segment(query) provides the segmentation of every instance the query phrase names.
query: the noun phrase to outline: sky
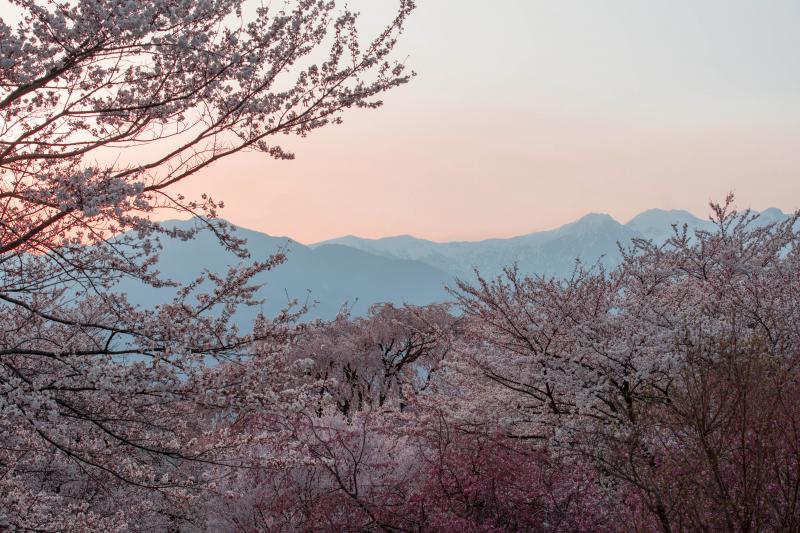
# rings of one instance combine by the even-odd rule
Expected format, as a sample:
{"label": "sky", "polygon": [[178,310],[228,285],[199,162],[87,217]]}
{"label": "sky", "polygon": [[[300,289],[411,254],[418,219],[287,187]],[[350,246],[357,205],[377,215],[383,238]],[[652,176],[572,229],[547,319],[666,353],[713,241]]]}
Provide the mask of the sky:
{"label": "sky", "polygon": [[[800,6],[796,0],[674,0],[666,3],[643,0],[420,0],[399,45],[399,53],[419,75],[410,83],[385,96],[383,109],[348,113],[344,125],[323,129],[287,144],[298,155],[295,161],[274,161],[257,154],[241,154],[221,162],[180,187],[184,193],[203,191],[227,202],[220,215],[241,226],[310,243],[347,234],[373,238],[401,234],[441,241],[513,236],[556,227],[590,212],[608,213],[622,222],[649,208],[684,209],[706,217],[710,200],[721,200],[733,190],[739,207],[795,209],[800,207]],[[362,12],[364,37],[392,15],[393,0],[352,0],[348,3]]]}

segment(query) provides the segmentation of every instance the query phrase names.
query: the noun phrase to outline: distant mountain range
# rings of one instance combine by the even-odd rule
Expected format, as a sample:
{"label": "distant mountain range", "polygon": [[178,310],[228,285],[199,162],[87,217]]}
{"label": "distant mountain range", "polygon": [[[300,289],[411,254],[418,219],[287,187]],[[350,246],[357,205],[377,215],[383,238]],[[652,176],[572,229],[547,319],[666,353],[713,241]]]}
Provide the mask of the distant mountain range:
{"label": "distant mountain range", "polygon": [[[672,234],[672,224],[687,225],[689,230],[713,228],[711,222],[697,218],[688,211],[651,209],[622,224],[606,214],[589,214],[576,221],[554,229],[511,238],[464,242],[437,243],[407,235],[375,239],[346,236],[306,246],[285,237],[273,237],[259,232],[239,228],[236,234],[247,239],[252,258],[262,259],[280,250],[286,251],[288,258],[285,263],[255,280],[264,284],[258,295],[266,301],[260,309],[245,309],[236,319],[246,326],[259,310],[272,315],[286,305],[288,299],[316,302],[308,318],[331,318],[347,303],[355,315],[362,315],[371,304],[380,302],[405,303],[420,305],[448,300],[445,286],[452,285],[456,278],[471,278],[475,267],[485,276],[498,275],[505,266],[517,263],[521,272],[566,278],[574,270],[576,258],[586,265],[599,263],[612,268],[620,259],[617,243],[628,245],[636,237],[662,242]],[[203,233],[194,240],[166,243],[158,266],[165,276],[184,282],[194,279],[204,268],[219,273],[240,260],[221,248],[211,234]],[[169,298],[169,289],[141,288],[128,282],[121,287],[138,303],[148,307]],[[761,214],[762,222],[779,221],[789,215],[772,207]],[[191,221],[171,221],[166,224],[189,225]]]}
{"label": "distant mountain range", "polygon": [[[307,318],[334,318],[343,305],[348,305],[354,314],[363,315],[372,303],[382,302],[407,303],[419,305],[445,300],[447,295],[444,287],[453,280],[451,275],[423,262],[384,257],[349,247],[333,244],[308,247],[284,237],[273,237],[259,232],[238,228],[236,234],[246,239],[253,260],[262,260],[279,251],[285,252],[288,258],[286,262],[256,277],[253,282],[264,285],[257,295],[266,302],[259,308],[242,308],[236,320],[244,325],[249,323],[260,310],[271,316],[284,308],[291,299],[314,304]],[[221,247],[215,237],[208,232],[202,232],[195,239],[188,241],[164,241],[164,249],[160,255],[158,267],[164,277],[185,283],[195,279],[203,270],[224,273],[229,266],[238,264],[241,260]],[[151,306],[167,300],[175,289],[143,287],[135,281],[124,281],[120,289],[128,293],[133,302],[146,306]],[[168,221],[168,225],[194,225],[191,221]]]}
{"label": "distant mountain range", "polygon": [[[609,268],[615,265],[621,260],[617,244],[628,245],[633,238],[643,238],[662,243],[673,234],[673,225],[687,225],[690,233],[697,229],[713,229],[711,221],[701,219],[686,211],[651,209],[638,215],[625,224],[621,224],[607,214],[589,214],[576,221],[551,230],[532,233],[512,238],[465,242],[436,243],[406,235],[379,239],[363,239],[352,235],[317,243],[313,247],[335,244],[343,245],[384,257],[419,261],[461,278],[470,277],[476,267],[483,274],[490,276],[500,273],[504,267],[516,262],[522,272],[564,278],[572,273],[577,258],[588,267],[598,262]],[[759,220],[769,222],[785,219],[788,215],[775,208],[763,211]]]}

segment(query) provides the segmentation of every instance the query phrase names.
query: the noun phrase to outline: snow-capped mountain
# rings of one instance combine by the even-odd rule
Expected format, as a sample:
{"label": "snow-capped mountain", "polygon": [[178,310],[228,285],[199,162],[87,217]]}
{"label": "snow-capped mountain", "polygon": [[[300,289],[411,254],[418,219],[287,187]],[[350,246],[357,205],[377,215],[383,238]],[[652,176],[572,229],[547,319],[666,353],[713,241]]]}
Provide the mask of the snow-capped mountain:
{"label": "snow-capped mountain", "polygon": [[[570,275],[578,258],[586,267],[599,263],[607,267],[615,265],[620,259],[618,243],[626,247],[633,238],[645,238],[660,244],[673,235],[673,224],[680,230],[685,224],[690,233],[697,229],[713,230],[713,224],[708,220],[701,219],[686,211],[651,209],[638,215],[623,225],[607,214],[591,213],[576,221],[552,230],[537,232],[512,238],[465,242],[438,243],[405,235],[380,239],[366,239],[348,236],[311,245],[315,247],[332,244],[339,244],[389,258],[399,258],[423,262],[459,277],[470,277],[476,267],[485,276],[497,275],[506,266],[517,263],[521,271],[526,273],[562,277]],[[772,208],[764,211],[759,220],[765,223],[780,220],[788,216],[779,210]]]}
{"label": "snow-capped mountain", "polygon": [[655,242],[664,242],[674,234],[673,226],[680,230],[685,224],[689,232],[698,229],[713,230],[713,224],[708,220],[700,219],[687,211],[681,210],[672,210],[650,209],[634,217],[624,226]]}

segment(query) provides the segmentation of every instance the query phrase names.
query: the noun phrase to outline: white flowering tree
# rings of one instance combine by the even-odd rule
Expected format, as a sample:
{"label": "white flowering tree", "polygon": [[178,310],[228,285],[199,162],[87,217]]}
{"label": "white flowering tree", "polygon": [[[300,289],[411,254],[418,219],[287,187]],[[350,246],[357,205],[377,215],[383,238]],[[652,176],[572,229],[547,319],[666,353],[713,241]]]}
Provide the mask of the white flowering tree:
{"label": "white flowering tree", "polygon": [[[174,503],[189,496],[195,484],[191,463],[226,463],[231,444],[208,433],[225,431],[216,413],[227,408],[241,375],[224,366],[207,369],[208,358],[233,361],[247,353],[253,334],[242,335],[227,323],[236,306],[250,301],[254,290],[248,279],[283,260],[279,255],[219,274],[210,273],[177,291],[175,299],[154,310],[139,309],[111,289],[124,276],[155,286],[170,284],[155,271],[161,235],[189,239],[196,231],[163,227],[150,218],[162,209],[192,214],[228,248],[245,258],[244,243],[214,216],[221,203],[207,196],[186,198],[171,191],[171,186],[236,152],[257,151],[272,159],[293,158],[276,142],[279,134],[300,136],[341,121],[342,113],[350,108],[377,108],[381,94],[408,81],[411,75],[391,54],[414,3],[400,0],[394,18],[370,41],[359,40],[356,14],[332,1],[300,0],[253,6],[242,0],[75,1],[13,0],[14,20],[0,20],[0,410],[0,528],[105,529],[131,524],[118,504],[120,495],[139,489],[149,496],[128,499],[127,511],[173,523],[191,519]],[[263,338],[283,342],[288,314],[256,329]]]}
{"label": "white flowering tree", "polygon": [[486,389],[476,401],[490,406],[516,437],[542,443],[564,460],[588,458],[596,469],[597,479],[635,493],[626,504],[648,525],[644,530],[794,530],[800,522],[795,496],[800,477],[800,410],[797,402],[800,347],[800,212],[779,223],[766,224],[750,212],[736,213],[731,195],[724,204],[712,204],[714,231],[689,232],[676,226],[674,236],[661,246],[639,239],[623,255],[622,265],[610,272],[578,270],[569,281],[520,275],[513,267],[493,281],[479,277],[477,283],[460,282],[454,293],[469,324],[455,367]]}
{"label": "white flowering tree", "polygon": [[322,413],[325,398],[330,397],[339,413],[349,418],[357,411],[382,408],[386,404],[397,403],[402,410],[408,393],[426,389],[439,364],[447,354],[454,321],[446,305],[436,304],[425,307],[404,306],[399,308],[389,304],[376,304],[370,308],[367,316],[362,318],[341,314],[333,322],[310,330],[292,349],[292,357],[310,364],[307,372],[317,388],[315,394],[318,414]]}

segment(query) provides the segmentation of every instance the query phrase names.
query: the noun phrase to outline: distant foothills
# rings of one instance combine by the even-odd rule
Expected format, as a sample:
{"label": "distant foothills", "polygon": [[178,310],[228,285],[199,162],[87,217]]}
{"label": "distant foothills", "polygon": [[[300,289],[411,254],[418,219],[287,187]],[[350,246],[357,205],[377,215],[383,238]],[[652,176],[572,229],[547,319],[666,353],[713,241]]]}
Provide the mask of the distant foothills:
{"label": "distant foothills", "polygon": [[[712,223],[683,210],[650,209],[623,225],[607,214],[589,214],[573,222],[554,229],[510,238],[463,242],[438,243],[406,235],[376,239],[347,236],[308,245],[301,244],[287,237],[276,237],[239,227],[237,234],[246,239],[252,258],[262,259],[280,250],[287,252],[287,262],[255,279],[263,285],[257,296],[265,301],[261,306],[241,310],[236,320],[244,327],[261,311],[270,314],[278,312],[292,300],[312,304],[306,318],[332,319],[346,305],[354,315],[364,314],[370,305],[381,302],[422,305],[449,300],[446,286],[452,286],[456,278],[472,278],[476,268],[484,277],[495,277],[505,267],[516,264],[522,273],[566,278],[574,271],[577,259],[586,267],[600,264],[612,268],[621,259],[618,244],[626,247],[637,237],[662,243],[673,234],[673,224],[680,228],[686,225],[690,233],[697,229],[713,229]],[[240,260],[219,246],[211,234],[203,232],[195,240],[166,243],[158,267],[164,276],[187,283],[204,270],[220,273]],[[121,287],[138,303],[145,306],[155,305],[169,298],[169,290],[137,287],[128,282]],[[757,223],[763,224],[785,220],[789,215],[775,207],[762,211]],[[168,221],[167,225],[192,225],[193,221]]]}

